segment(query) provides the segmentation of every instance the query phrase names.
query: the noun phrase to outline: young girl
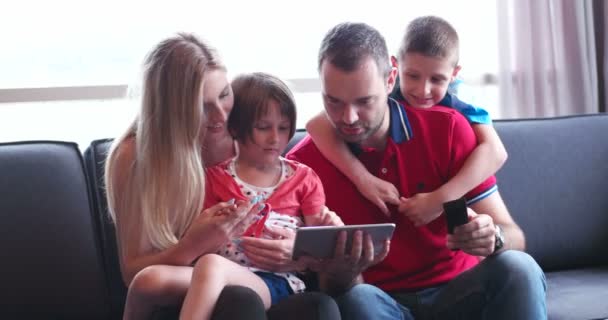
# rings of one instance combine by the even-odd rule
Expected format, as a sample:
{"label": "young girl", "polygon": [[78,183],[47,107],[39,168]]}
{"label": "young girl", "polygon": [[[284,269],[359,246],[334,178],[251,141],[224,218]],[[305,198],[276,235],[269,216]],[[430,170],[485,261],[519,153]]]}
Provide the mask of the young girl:
{"label": "young girl", "polygon": [[393,185],[371,174],[349,150],[343,140],[337,136],[325,114],[319,114],[307,123],[307,130],[320,151],[345,175],[353,182],[361,193],[388,215],[389,211],[386,203],[394,205],[417,226],[424,225],[437,218],[442,212],[442,203],[461,197],[497,171],[506,160],[507,155],[503,145],[492,125],[488,114],[485,110],[468,105],[458,100],[455,95],[448,93],[448,86],[455,78],[460,68],[458,64],[458,35],[451,25],[441,18],[429,16],[415,19],[409,25],[399,51],[399,65],[396,57],[391,58],[393,66],[399,68],[400,82],[391,93],[391,97],[410,107],[427,108],[439,105],[451,107],[460,111],[471,123],[478,140],[478,145],[456,176],[435,191],[426,193],[419,193],[410,198],[401,197]]}
{"label": "young girl", "polygon": [[[293,97],[287,86],[277,78],[262,72],[238,76],[231,84],[236,98],[228,122],[228,129],[238,143],[239,155],[207,170],[207,190],[205,206],[236,200],[245,200],[250,203],[258,203],[263,209],[255,222],[248,227],[243,236],[276,239],[280,234],[277,229],[286,228],[294,229],[303,225],[341,225],[339,218],[323,213],[325,200],[321,181],[309,167],[280,157],[295,132],[296,110]],[[240,238],[234,238],[216,251],[216,254],[208,254],[199,258],[194,267],[191,284],[182,307],[180,319],[209,319],[220,293],[225,286],[237,284],[250,287],[259,294],[266,308],[291,294],[305,291],[304,282],[293,272],[273,272],[256,268],[240,246]]]}

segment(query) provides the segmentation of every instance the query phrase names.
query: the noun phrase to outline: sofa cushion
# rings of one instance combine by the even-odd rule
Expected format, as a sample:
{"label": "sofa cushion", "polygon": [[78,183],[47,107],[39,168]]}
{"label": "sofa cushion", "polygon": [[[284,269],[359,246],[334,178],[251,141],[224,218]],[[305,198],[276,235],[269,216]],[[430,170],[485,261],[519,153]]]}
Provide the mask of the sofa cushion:
{"label": "sofa cushion", "polygon": [[102,261],[101,251],[98,245],[98,226],[93,218],[89,191],[81,155],[76,144],[59,142],[0,143],[0,285],[1,319],[107,319],[109,306],[105,276]]}
{"label": "sofa cushion", "polygon": [[104,266],[108,279],[110,294],[112,318],[120,319],[123,312],[127,289],[122,279],[117,251],[117,245],[115,235],[115,226],[108,213],[108,207],[105,189],[104,175],[105,169],[105,161],[113,139],[101,139],[93,141],[85,151],[84,156],[86,167],[96,215],[101,231],[100,237]]}
{"label": "sofa cushion", "polygon": [[608,317],[608,267],[601,267],[599,268],[590,268],[573,270],[550,272],[546,273],[547,281],[547,298],[548,320],[554,320],[587,319],[602,319]]}
{"label": "sofa cushion", "polygon": [[500,191],[512,215],[524,231],[527,239],[527,250],[539,263],[545,271],[583,267],[608,265],[608,256],[606,248],[608,244],[608,200],[606,193],[608,189],[608,114],[598,114],[557,118],[495,121],[494,125],[509,153],[509,159],[497,175]]}

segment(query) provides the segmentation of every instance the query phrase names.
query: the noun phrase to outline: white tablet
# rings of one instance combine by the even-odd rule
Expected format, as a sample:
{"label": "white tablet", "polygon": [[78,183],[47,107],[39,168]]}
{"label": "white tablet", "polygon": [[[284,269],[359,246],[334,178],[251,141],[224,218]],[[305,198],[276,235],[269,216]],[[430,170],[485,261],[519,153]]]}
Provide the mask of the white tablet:
{"label": "white tablet", "polygon": [[301,256],[310,256],[318,258],[328,258],[333,256],[337,238],[340,231],[347,231],[346,253],[350,251],[353,233],[357,230],[361,230],[372,236],[372,240],[374,244],[374,252],[378,253],[382,251],[385,239],[391,239],[395,227],[395,223],[383,223],[381,224],[350,225],[338,227],[330,226],[301,227],[297,229],[293,253],[293,259],[297,259]]}

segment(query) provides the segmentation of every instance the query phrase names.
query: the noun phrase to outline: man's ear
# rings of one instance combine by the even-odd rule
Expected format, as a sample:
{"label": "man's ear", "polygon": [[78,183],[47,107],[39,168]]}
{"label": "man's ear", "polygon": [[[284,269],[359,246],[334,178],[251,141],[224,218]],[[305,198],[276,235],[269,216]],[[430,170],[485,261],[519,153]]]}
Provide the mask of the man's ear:
{"label": "man's ear", "polygon": [[395,85],[398,72],[398,70],[396,66],[392,66],[389,72],[388,78],[387,81],[387,92],[390,94],[392,91]]}
{"label": "man's ear", "polygon": [[391,54],[390,60],[391,58],[391,65],[396,68],[398,68],[398,61],[396,57],[392,55]]}
{"label": "man's ear", "polygon": [[456,66],[455,66],[452,73],[451,80],[450,82],[454,81],[456,79],[457,75],[461,69],[461,67],[462,66],[458,65]]}

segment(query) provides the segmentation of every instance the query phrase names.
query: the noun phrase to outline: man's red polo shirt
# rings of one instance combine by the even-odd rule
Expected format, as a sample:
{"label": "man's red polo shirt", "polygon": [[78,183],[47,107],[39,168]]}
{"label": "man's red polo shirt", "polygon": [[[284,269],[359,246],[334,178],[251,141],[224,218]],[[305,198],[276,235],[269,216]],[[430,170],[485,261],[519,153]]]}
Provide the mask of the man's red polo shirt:
{"label": "man's red polo shirt", "polygon": [[[479,259],[459,251],[452,251],[446,247],[447,226],[444,214],[423,227],[415,227],[407,218],[400,216],[395,207],[391,207],[391,217],[386,217],[377,207],[362,196],[348,178],[324,158],[308,135],[288,153],[288,157],[303,163],[313,168],[322,181],[326,196],[326,205],[340,216],[346,224],[364,224],[394,222],[397,226],[391,241],[391,249],[387,258],[377,265],[370,268],[364,273],[365,281],[387,291],[411,291],[434,286],[444,283],[477,264]],[[394,184],[403,196],[410,197],[418,193],[431,192],[445,183],[459,171],[468,156],[477,145],[475,134],[466,119],[455,110],[438,106],[426,109],[407,107],[389,98],[390,126],[385,150],[362,150],[356,146],[350,147],[371,173]],[[491,177],[466,195],[470,205],[496,191],[496,179]]]}

